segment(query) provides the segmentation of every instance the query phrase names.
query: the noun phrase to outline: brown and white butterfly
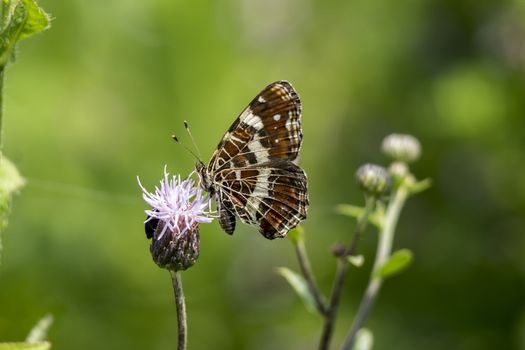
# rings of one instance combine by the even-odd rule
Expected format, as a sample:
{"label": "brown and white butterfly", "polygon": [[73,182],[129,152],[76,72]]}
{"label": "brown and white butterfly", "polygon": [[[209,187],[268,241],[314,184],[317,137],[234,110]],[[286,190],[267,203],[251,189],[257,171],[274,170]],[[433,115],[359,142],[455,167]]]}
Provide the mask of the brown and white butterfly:
{"label": "brown and white butterfly", "polygon": [[264,88],[241,113],[221,139],[207,166],[201,162],[197,163],[196,170],[199,176],[201,185],[218,204],[220,227],[229,234],[233,234],[235,228],[236,216],[243,222],[256,227],[263,236],[269,239],[285,237],[288,232],[306,218],[308,207],[307,177],[303,169],[297,165],[302,141],[301,118],[301,105],[299,97],[290,83],[286,81],[277,81]]}

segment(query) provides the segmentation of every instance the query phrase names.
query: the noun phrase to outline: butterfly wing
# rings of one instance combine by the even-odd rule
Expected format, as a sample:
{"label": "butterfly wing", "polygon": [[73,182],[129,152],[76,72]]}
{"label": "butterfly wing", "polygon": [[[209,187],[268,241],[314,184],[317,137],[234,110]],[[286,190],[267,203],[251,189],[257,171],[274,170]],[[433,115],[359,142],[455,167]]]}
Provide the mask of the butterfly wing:
{"label": "butterfly wing", "polygon": [[240,115],[222,138],[206,170],[214,189],[219,206],[221,227],[228,233],[233,233],[236,215],[245,223],[256,226],[265,237],[271,239],[284,236],[301,221],[305,219],[308,205],[307,184],[306,174],[297,164],[302,140],[301,119],[301,104],[297,94],[289,82],[279,81],[269,85],[259,93]]}

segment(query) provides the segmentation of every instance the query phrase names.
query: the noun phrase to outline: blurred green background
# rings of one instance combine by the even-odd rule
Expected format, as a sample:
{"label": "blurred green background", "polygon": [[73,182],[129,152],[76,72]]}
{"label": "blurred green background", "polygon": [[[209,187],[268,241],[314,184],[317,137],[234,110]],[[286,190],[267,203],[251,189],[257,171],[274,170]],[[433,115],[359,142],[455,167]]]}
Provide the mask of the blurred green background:
{"label": "blurred green background", "polygon": [[[176,347],[176,318],[169,274],[153,265],[143,227],[145,206],[136,179],[137,174],[149,189],[160,180],[165,163],[172,173],[188,174],[193,168],[194,158],[169,138],[173,132],[187,140],[181,121],[188,119],[203,156],[208,159],[226,128],[257,92],[272,80],[289,79],[302,97],[304,138],[301,162],[309,176],[311,208],[305,226],[309,251],[321,288],[328,294],[336,265],[329,252],[333,242],[349,240],[355,222],[334,213],[337,203],[363,204],[352,175],[362,162],[388,163],[379,151],[382,138],[393,131],[417,135],[423,146],[423,158],[412,168],[419,178],[432,177],[435,186],[409,201],[399,223],[395,247],[412,249],[416,262],[403,274],[386,282],[367,324],[375,334],[375,349],[525,349],[525,5],[524,1],[387,0],[327,1],[316,0],[140,1],[42,0],[38,3],[55,17],[50,30],[20,43],[16,63],[8,67],[5,86],[4,152],[18,167],[29,183],[15,199],[8,229],[2,234],[3,248],[0,270],[0,341],[22,340],[40,317],[49,312],[56,318],[49,335],[55,349],[168,349]],[[190,349],[316,349],[322,320],[307,312],[285,282],[273,272],[276,266],[298,267],[288,240],[268,241],[251,228],[241,224],[232,238],[223,233],[216,222],[201,227],[201,256],[197,264],[183,275],[187,299]],[[373,231],[366,234],[360,247],[368,262],[361,270],[351,270],[333,344],[341,344],[368,278],[377,237]]]}

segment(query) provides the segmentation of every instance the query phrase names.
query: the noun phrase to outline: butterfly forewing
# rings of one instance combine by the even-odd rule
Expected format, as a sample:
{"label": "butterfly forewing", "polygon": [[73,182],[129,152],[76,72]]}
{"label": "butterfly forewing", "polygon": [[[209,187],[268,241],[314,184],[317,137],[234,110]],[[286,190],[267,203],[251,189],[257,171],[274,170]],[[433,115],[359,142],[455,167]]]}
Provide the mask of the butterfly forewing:
{"label": "butterfly forewing", "polygon": [[269,85],[249,104],[224,135],[206,168],[201,168],[201,178],[209,179],[209,186],[219,206],[221,227],[228,233],[233,233],[236,215],[244,222],[257,227],[266,238],[284,237],[288,231],[298,225],[306,216],[308,206],[307,183],[306,174],[297,164],[302,138],[301,123],[301,106],[299,98],[291,84],[285,81],[279,81]]}

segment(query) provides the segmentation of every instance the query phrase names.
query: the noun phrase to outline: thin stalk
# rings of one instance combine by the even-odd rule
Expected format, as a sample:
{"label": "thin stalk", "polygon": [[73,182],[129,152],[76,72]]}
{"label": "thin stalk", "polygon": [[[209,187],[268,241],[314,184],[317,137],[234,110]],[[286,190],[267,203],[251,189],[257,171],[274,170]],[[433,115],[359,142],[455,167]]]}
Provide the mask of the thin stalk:
{"label": "thin stalk", "polygon": [[377,272],[389,258],[391,253],[395,230],[400,213],[408,196],[408,191],[406,187],[402,185],[394,192],[392,198],[387,208],[383,228],[380,234],[374,265],[369,283],[360,304],[352,326],[342,346],[341,350],[350,350],[355,340],[355,336],[364,323],[381,287],[383,280],[377,273]]}
{"label": "thin stalk", "polygon": [[172,279],[173,286],[177,313],[178,329],[178,350],[186,350],[187,344],[187,323],[186,312],[185,299],[182,284],[181,274],[180,271],[170,271]]}
{"label": "thin stalk", "polygon": [[3,93],[4,73],[5,67],[0,67],[0,163],[2,159],[2,136],[3,132],[2,128],[3,124]]}
{"label": "thin stalk", "polygon": [[363,214],[358,220],[352,242],[348,245],[343,254],[338,260],[337,266],[336,275],[332,289],[332,293],[330,299],[330,303],[327,310],[319,347],[320,350],[326,350],[329,348],[334,328],[336,316],[340,301],[344,283],[348,271],[349,265],[347,257],[354,254],[359,240],[362,233],[365,229],[368,222],[368,219],[374,207],[375,199],[371,197],[367,197]]}
{"label": "thin stalk", "polygon": [[327,309],[326,303],[323,299],[318,287],[307,255],[306,248],[304,243],[304,239],[298,239],[294,245],[299,262],[300,267],[303,275],[308,285],[310,291],[313,295],[317,310],[324,316],[326,315]]}

